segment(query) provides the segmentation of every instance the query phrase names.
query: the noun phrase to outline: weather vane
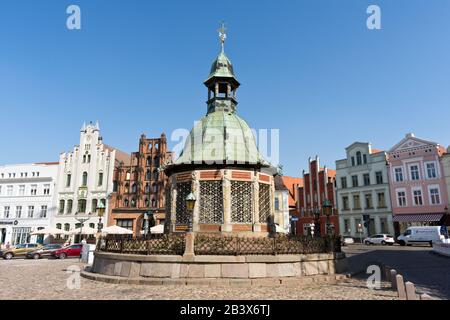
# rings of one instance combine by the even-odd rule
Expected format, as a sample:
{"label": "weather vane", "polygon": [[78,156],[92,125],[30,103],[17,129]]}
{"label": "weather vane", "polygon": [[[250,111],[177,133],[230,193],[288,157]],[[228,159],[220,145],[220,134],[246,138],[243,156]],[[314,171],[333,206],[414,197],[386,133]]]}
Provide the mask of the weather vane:
{"label": "weather vane", "polygon": [[219,36],[221,43],[222,47],[222,51],[224,47],[224,43],[226,39],[226,33],[225,22],[223,21],[221,22],[221,26],[217,31],[219,32]]}

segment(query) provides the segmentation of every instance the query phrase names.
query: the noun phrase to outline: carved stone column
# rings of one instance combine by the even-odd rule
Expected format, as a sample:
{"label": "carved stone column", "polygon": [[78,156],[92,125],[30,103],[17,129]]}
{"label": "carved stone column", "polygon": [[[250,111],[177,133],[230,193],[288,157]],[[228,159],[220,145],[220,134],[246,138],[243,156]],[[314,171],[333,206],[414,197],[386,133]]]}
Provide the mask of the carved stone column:
{"label": "carved stone column", "polygon": [[231,232],[232,230],[231,217],[231,181],[230,179],[231,175],[231,171],[227,170],[223,170],[223,178],[222,182],[223,190],[223,223],[221,227],[221,231],[224,232]]}
{"label": "carved stone column", "polygon": [[252,178],[252,183],[253,195],[252,199],[253,203],[253,219],[252,217],[253,223],[253,231],[256,232],[261,232],[261,223],[259,217],[260,216],[259,211],[259,178],[257,173],[255,174],[252,173],[253,177]]}
{"label": "carved stone column", "polygon": [[199,227],[198,222],[199,224],[200,206],[200,186],[199,175],[197,171],[192,172],[192,186],[191,188],[194,195],[196,199],[196,203],[193,212],[193,230],[194,232],[199,231]]}

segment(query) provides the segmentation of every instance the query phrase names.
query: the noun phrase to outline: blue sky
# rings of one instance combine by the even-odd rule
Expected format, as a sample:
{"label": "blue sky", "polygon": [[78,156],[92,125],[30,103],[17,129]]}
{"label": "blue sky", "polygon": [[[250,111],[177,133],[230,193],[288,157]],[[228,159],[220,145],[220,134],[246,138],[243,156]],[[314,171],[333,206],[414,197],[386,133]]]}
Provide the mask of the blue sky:
{"label": "blue sky", "polygon": [[[334,167],[334,161],[345,156],[344,148],[355,141],[370,141],[375,148],[387,149],[399,141],[409,131],[420,137],[437,141],[446,146],[450,144],[450,0],[383,0],[228,1],[60,0],[16,0],[0,2],[0,108],[2,119],[0,130],[0,164],[55,161],[60,153],[78,143],[82,121],[99,120],[105,142],[128,152],[137,151],[139,135],[158,136],[163,130],[169,136],[174,129],[191,127],[206,111],[206,89],[202,83],[207,77],[211,63],[220,49],[216,31],[219,21],[225,20],[228,28],[226,50],[240,82],[238,112],[254,128],[280,129],[280,158],[285,174],[298,176],[307,165],[307,158],[318,154],[323,164]],[[71,4],[79,5],[82,13],[82,30],[71,31],[66,28],[66,8]],[[367,7],[371,4],[380,5],[382,15],[382,30],[367,30]]]}

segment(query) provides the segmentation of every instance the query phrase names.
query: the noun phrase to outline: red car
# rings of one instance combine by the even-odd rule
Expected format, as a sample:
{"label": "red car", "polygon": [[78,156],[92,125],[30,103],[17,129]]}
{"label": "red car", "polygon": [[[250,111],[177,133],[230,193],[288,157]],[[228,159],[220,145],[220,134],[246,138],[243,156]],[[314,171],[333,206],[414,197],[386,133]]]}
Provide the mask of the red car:
{"label": "red car", "polygon": [[51,253],[53,257],[61,259],[64,259],[68,257],[80,257],[82,249],[82,244],[75,244],[56,250]]}

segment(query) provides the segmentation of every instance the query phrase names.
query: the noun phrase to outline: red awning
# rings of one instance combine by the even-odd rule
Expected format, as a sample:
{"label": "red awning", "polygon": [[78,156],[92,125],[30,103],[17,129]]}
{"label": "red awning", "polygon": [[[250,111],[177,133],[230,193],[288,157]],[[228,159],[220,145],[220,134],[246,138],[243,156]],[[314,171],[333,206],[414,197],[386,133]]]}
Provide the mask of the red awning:
{"label": "red awning", "polygon": [[394,215],[393,217],[393,221],[396,222],[433,222],[440,221],[444,213],[429,213],[427,214],[402,214]]}

